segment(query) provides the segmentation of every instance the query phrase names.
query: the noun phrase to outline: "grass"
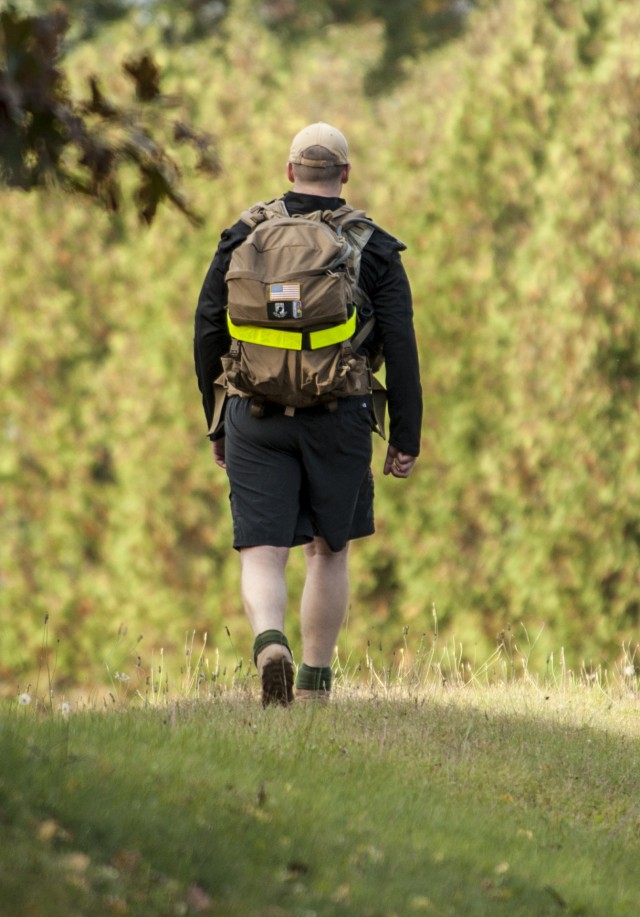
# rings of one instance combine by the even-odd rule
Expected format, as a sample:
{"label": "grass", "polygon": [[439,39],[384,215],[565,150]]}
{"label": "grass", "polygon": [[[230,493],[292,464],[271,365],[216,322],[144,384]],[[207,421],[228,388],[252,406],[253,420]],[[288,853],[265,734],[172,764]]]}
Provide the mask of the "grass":
{"label": "grass", "polygon": [[408,915],[630,915],[638,912],[640,901],[637,759],[640,746],[640,694],[635,673],[604,684],[599,674],[558,670],[539,682],[523,670],[518,678],[502,677],[517,666],[504,647],[485,669],[465,673],[454,650],[435,659],[432,648],[385,670],[376,666],[370,654],[351,673],[337,663],[337,691],[329,708],[261,709],[253,677],[202,680],[195,675],[206,666],[190,645],[182,672],[183,693],[163,689],[162,671],[145,693],[128,681],[116,681],[105,705],[78,702],[63,710],[50,703],[7,703],[0,719],[0,900],[4,917],[123,914],[140,915],[214,914],[229,917],[404,917]]}

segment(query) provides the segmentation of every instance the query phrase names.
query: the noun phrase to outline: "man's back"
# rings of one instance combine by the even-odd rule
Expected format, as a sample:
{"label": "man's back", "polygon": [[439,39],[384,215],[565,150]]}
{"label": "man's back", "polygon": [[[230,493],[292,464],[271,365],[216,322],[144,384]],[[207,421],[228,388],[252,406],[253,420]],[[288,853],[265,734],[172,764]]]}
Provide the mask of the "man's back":
{"label": "man's back", "polygon": [[[369,358],[383,350],[386,367],[386,382],[389,405],[389,441],[403,452],[414,455],[419,453],[422,409],[422,402],[417,351],[413,327],[413,313],[410,287],[399,255],[406,246],[377,226],[361,253],[358,282],[364,294],[373,305],[376,321],[376,328],[360,347],[361,354]],[[198,378],[207,420],[210,425],[213,417],[213,386],[221,371],[221,360],[231,343],[226,314],[228,297],[226,277],[234,252],[251,232],[251,226],[242,219],[224,232],[201,293],[196,318],[195,350]],[[289,214],[304,216],[322,210],[337,211],[345,207],[345,200],[337,196],[327,197],[289,190],[281,199]]]}

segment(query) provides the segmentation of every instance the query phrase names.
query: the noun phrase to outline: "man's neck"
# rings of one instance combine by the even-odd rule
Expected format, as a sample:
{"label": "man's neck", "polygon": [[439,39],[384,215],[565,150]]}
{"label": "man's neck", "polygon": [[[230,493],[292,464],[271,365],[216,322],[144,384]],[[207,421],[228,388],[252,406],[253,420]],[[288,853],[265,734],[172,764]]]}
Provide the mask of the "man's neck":
{"label": "man's neck", "polygon": [[297,193],[332,198],[336,198],[341,196],[342,184],[330,183],[332,184],[319,183],[305,183],[296,181],[293,186],[292,190]]}

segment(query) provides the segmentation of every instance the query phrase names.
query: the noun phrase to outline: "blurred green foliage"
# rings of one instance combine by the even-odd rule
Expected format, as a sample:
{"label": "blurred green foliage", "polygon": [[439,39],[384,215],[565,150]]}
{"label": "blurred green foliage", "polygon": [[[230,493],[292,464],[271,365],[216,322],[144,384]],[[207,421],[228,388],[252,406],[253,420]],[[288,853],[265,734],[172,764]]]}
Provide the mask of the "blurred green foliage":
{"label": "blurred green foliage", "polygon": [[[640,291],[640,61],[635,48],[640,12],[633,0],[501,2],[469,14],[464,37],[404,64],[405,80],[384,96],[367,96],[367,79],[385,51],[384,28],[377,21],[333,24],[286,47],[248,0],[236,0],[219,31],[184,45],[162,43],[161,24],[133,12],[73,47],[68,60],[71,92],[94,73],[116,97],[126,88],[119,61],[148,48],[163,69],[167,92],[181,95],[193,124],[218,136],[224,178],[194,182],[194,204],[206,217],[205,229],[195,230],[180,214],[163,211],[144,233],[129,212],[111,218],[84,201],[56,193],[1,192],[0,238],[2,345],[0,352],[0,679],[13,681],[38,665],[44,615],[48,614],[58,672],[77,682],[135,664],[136,654],[181,644],[187,631],[205,632],[230,665],[251,646],[241,609],[224,477],[212,464],[192,364],[192,318],[198,293],[220,232],[247,205],[287,190],[284,168],[290,137],[307,122],[321,118],[338,124],[349,136],[354,164],[348,199],[409,244],[405,259],[414,291],[426,400],[422,459],[407,483],[382,478],[383,442],[375,441],[378,535],[353,546],[352,605],[340,652],[358,651],[368,641],[400,647],[403,626],[414,636],[433,632],[435,611],[441,638],[455,634],[468,656],[484,657],[502,631],[533,648],[530,671],[561,645],[577,659],[610,660],[637,636],[640,613],[639,336],[637,305]],[[297,551],[292,558],[290,629],[294,641],[302,562]]]}
{"label": "blurred green foliage", "polygon": [[365,0],[300,0],[291,2],[280,0],[265,0],[256,4],[268,26],[286,39],[305,37],[334,25],[354,24],[361,27],[376,22],[382,27],[383,40],[381,52],[366,74],[364,88],[367,94],[374,95],[388,92],[391,84],[398,82],[404,75],[406,62],[424,52],[430,51],[463,34],[470,10],[482,5],[482,0]]}

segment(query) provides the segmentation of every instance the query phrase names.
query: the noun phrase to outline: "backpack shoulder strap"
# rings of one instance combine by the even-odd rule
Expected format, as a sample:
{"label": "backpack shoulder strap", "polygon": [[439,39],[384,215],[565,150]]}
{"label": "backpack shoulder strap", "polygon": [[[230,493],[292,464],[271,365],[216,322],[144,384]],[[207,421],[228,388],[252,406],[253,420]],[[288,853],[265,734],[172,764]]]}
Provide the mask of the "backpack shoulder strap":
{"label": "backpack shoulder strap", "polygon": [[288,217],[289,215],[284,202],[282,199],[276,199],[266,202],[258,202],[251,207],[240,214],[240,220],[248,225],[253,229],[260,223],[271,217],[276,216]]}
{"label": "backpack shoulder strap", "polygon": [[343,232],[347,234],[350,242],[356,250],[356,277],[359,273],[359,263],[361,253],[375,230],[379,228],[367,215],[364,211],[354,209],[348,205],[344,205],[331,214],[330,220],[336,227],[341,227]]}
{"label": "backpack shoulder strap", "polygon": [[400,252],[405,251],[407,247],[402,241],[394,237],[379,225],[369,218],[363,210],[356,210],[345,205],[334,212],[334,219],[340,223],[359,247],[363,249],[375,230],[383,235],[394,250]]}
{"label": "backpack shoulder strap", "polygon": [[[346,204],[332,212],[326,212],[326,220],[331,223],[336,231],[345,235],[350,245],[350,258],[352,274],[355,279],[358,305],[362,306],[368,299],[360,287],[359,281],[362,252],[373,233],[379,227],[361,210],[357,210]],[[372,330],[370,325],[368,331]]]}

